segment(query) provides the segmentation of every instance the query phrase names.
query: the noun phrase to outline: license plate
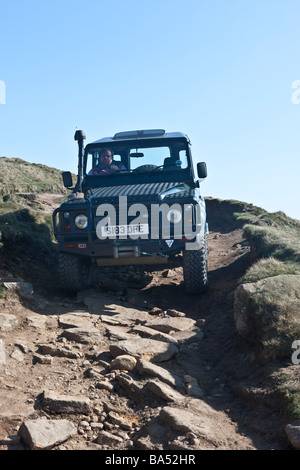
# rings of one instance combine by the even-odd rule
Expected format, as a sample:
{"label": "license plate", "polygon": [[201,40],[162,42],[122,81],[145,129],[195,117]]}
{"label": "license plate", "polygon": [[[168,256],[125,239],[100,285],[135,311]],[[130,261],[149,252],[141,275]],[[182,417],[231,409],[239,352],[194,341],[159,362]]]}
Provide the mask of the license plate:
{"label": "license plate", "polygon": [[147,224],[135,224],[131,225],[125,225],[107,226],[101,227],[101,233],[103,237],[118,236],[144,235],[150,234],[149,233],[149,225]]}

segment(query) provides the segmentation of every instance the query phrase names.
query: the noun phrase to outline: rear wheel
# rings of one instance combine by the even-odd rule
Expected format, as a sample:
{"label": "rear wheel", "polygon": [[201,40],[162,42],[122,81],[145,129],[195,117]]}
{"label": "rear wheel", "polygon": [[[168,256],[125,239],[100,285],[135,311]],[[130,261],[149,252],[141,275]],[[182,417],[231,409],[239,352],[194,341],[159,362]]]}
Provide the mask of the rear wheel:
{"label": "rear wheel", "polygon": [[66,290],[71,291],[79,291],[87,288],[91,286],[92,274],[92,265],[90,259],[70,254],[60,253],[59,256],[59,269],[60,287]]}
{"label": "rear wheel", "polygon": [[184,250],[183,255],[183,270],[185,289],[187,293],[195,294],[199,294],[203,293],[207,291],[209,286],[208,278],[207,259],[207,240],[205,236],[205,241],[201,249],[193,250]]}

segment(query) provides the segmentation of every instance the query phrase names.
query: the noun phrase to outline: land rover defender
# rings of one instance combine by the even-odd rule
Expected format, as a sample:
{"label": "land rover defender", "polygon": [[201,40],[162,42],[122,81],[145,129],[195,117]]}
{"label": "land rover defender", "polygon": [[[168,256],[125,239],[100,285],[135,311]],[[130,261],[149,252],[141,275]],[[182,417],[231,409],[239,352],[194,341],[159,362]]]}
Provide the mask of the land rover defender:
{"label": "land rover defender", "polygon": [[205,162],[197,162],[195,174],[192,158],[190,140],[185,134],[178,132],[169,133],[161,129],[133,131],[120,132],[111,137],[103,138],[84,146],[85,134],[81,131],[76,131],[74,138],[78,143],[78,171],[77,180],[73,186],[72,176],[70,172],[63,172],[62,176],[65,187],[71,190],[68,200],[60,205],[53,213],[54,233],[58,243],[59,257],[58,267],[61,287],[72,292],[84,289],[91,285],[93,266],[100,266],[166,264],[181,263],[183,267],[184,284],[186,292],[198,294],[208,289],[207,261],[207,229],[205,200],[200,193],[200,182],[208,175]]}

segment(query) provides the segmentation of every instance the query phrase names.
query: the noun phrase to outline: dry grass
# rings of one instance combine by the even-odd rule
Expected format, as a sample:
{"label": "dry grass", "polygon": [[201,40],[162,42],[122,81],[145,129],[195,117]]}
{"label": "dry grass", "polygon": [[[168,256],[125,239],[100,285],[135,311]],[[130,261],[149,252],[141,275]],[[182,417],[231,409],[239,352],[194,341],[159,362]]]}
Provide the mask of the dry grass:
{"label": "dry grass", "polygon": [[65,193],[65,189],[62,183],[61,171],[41,164],[32,164],[17,158],[12,158],[0,157],[0,195],[3,196],[16,193],[33,193],[45,191],[48,192]]}
{"label": "dry grass", "polygon": [[[285,404],[288,416],[292,419],[300,419],[300,371],[299,364],[295,365],[290,365],[279,369],[275,371],[271,374],[271,378],[275,385],[278,394],[282,399]],[[300,356],[296,349],[295,351],[296,355]]]}
{"label": "dry grass", "polygon": [[287,225],[283,226],[271,225],[273,226],[259,226],[245,225],[245,232],[251,244],[252,251],[254,258],[265,258],[272,257],[283,262],[294,263],[300,263],[300,227]]}
{"label": "dry grass", "polygon": [[272,256],[268,258],[263,258],[253,263],[243,278],[243,283],[248,282],[255,282],[259,280],[267,278],[281,275],[286,274],[291,274],[300,275],[300,267],[299,263],[291,261],[280,261]]}

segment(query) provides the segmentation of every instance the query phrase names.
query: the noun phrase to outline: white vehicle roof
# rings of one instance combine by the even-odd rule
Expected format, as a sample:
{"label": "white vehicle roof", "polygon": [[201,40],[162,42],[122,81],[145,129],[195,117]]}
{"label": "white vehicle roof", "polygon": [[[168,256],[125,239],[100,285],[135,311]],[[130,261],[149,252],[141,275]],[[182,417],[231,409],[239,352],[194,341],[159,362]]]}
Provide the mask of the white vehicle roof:
{"label": "white vehicle roof", "polygon": [[146,130],[138,130],[122,132],[117,133],[112,137],[105,137],[96,141],[92,142],[92,144],[98,144],[109,143],[126,140],[152,139],[163,138],[161,139],[180,138],[185,138],[189,143],[189,138],[184,133],[178,132],[172,132],[167,133],[162,129],[150,129]]}

